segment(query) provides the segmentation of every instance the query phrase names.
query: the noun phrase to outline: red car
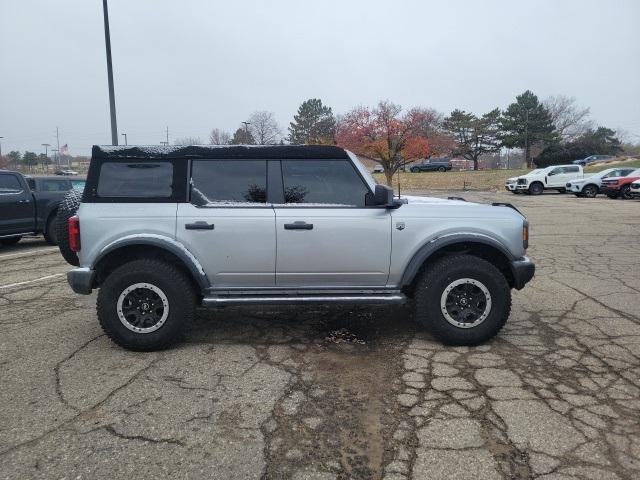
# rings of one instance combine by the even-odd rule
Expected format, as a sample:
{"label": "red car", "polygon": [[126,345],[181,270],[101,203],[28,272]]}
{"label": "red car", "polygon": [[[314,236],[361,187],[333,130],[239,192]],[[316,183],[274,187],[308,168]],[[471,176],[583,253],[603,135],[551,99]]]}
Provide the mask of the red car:
{"label": "red car", "polygon": [[603,179],[602,182],[601,192],[608,196],[610,198],[617,198],[628,199],[632,198],[631,191],[631,183],[640,179],[640,168],[635,170],[625,177],[615,177]]}

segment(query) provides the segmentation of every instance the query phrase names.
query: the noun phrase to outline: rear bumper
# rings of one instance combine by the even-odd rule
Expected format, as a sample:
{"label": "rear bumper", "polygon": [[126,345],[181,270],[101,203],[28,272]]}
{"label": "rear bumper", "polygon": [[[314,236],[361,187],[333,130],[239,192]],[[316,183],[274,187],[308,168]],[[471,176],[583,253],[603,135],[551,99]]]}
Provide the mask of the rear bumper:
{"label": "rear bumper", "polygon": [[95,277],[95,271],[88,268],[77,268],[67,272],[67,280],[71,288],[75,293],[87,295],[91,293]]}
{"label": "rear bumper", "polygon": [[533,277],[535,273],[535,264],[527,257],[520,258],[522,259],[515,260],[511,262],[511,270],[513,275],[514,281],[514,286],[517,290],[521,290]]}

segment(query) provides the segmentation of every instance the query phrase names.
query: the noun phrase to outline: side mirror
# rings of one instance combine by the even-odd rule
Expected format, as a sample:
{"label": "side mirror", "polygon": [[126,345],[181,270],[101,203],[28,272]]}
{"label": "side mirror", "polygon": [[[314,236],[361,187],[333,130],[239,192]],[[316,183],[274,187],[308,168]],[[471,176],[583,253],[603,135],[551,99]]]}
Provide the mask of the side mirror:
{"label": "side mirror", "polygon": [[376,206],[381,206],[394,207],[394,202],[393,189],[389,186],[377,184],[374,191],[375,203]]}

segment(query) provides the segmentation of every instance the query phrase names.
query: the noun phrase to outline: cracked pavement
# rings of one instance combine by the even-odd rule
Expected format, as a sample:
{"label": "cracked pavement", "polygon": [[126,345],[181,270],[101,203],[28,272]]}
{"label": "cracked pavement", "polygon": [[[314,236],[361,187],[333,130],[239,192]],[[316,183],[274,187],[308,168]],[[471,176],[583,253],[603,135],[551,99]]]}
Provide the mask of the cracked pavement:
{"label": "cracked pavement", "polygon": [[[41,240],[31,238],[0,252],[0,478],[125,478],[328,479],[627,479],[640,478],[640,201],[614,201],[601,197],[593,200],[549,193],[538,197],[464,192],[469,200],[514,202],[528,217],[532,226],[529,254],[537,264],[536,278],[523,290],[514,294],[512,314],[499,337],[475,348],[444,347],[414,325],[409,307],[347,308],[232,308],[199,314],[184,343],[171,350],[149,354],[128,352],[115,346],[102,334],[95,317],[95,296],[75,296],[61,275],[69,266]],[[326,342],[329,332],[345,327],[365,344]]]}

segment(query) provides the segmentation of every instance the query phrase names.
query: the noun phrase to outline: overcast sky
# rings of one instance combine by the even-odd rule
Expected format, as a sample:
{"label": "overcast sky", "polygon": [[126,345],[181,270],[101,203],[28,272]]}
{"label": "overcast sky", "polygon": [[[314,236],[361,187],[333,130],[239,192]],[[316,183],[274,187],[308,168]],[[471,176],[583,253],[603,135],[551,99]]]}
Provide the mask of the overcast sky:
{"label": "overcast sky", "polygon": [[[300,102],[316,96],[340,114],[358,105],[372,105],[386,98],[407,107],[430,106],[448,114],[455,107],[479,113],[506,106],[520,93],[529,88],[541,98],[561,94],[575,97],[580,105],[591,107],[592,117],[598,124],[630,131],[632,141],[640,141],[640,0],[453,1],[371,1],[323,0],[319,1],[109,0],[109,8],[119,133],[128,133],[129,144],[156,144],[164,139],[164,129],[168,125],[171,144],[179,136],[200,136],[204,141],[214,126],[231,132],[255,110],[274,111],[284,133]],[[0,132],[3,153],[16,149],[42,151],[41,143],[55,143],[55,127],[60,126],[60,144],[68,143],[71,154],[87,154],[92,144],[110,144],[110,131],[102,7],[102,0],[0,0]]]}

